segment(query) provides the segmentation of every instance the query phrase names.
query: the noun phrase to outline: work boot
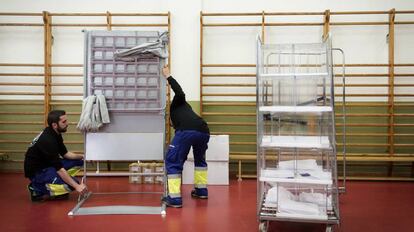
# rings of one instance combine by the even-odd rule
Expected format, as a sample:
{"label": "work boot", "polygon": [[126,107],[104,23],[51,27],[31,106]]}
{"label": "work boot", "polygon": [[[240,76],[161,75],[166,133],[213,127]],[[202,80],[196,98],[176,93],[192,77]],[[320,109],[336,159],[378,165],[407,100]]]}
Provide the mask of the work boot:
{"label": "work boot", "polygon": [[181,197],[173,198],[169,197],[171,196],[167,196],[162,198],[162,202],[166,204],[166,206],[176,208],[181,208],[182,206],[182,199]]}
{"label": "work boot", "polygon": [[191,192],[191,196],[194,198],[204,199],[208,199],[208,189],[206,188],[194,188]]}
{"label": "work boot", "polygon": [[32,202],[40,202],[44,200],[43,196],[37,193],[36,192],[33,187],[32,187],[30,183],[27,187],[27,188],[29,192],[30,198]]}

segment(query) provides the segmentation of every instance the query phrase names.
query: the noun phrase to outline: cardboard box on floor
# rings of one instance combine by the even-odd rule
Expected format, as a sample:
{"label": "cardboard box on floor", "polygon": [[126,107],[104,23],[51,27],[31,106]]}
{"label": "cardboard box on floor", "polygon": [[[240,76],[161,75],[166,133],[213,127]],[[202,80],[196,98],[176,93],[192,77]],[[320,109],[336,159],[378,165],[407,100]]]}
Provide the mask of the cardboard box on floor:
{"label": "cardboard box on floor", "polygon": [[[229,185],[229,135],[211,135],[208,145],[208,149],[206,153],[206,159],[208,167],[208,185]],[[182,176],[182,180],[183,184],[193,184],[194,178],[194,161],[192,149],[191,149],[188,156],[187,160],[184,165]]]}

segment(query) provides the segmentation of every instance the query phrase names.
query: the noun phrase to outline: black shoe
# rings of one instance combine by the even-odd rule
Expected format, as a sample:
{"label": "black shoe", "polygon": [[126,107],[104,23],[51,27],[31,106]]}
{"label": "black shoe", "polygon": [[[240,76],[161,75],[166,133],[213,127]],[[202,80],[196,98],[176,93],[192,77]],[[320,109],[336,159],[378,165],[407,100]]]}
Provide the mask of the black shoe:
{"label": "black shoe", "polygon": [[191,191],[191,196],[194,198],[204,199],[208,199],[208,192],[207,188],[196,188]]}
{"label": "black shoe", "polygon": [[27,188],[29,192],[30,198],[32,202],[39,202],[44,201],[44,200],[43,196],[36,193],[34,189],[31,185],[30,183],[27,187]]}
{"label": "black shoe", "polygon": [[55,196],[50,196],[49,200],[65,200],[69,199],[69,193],[64,194]]}
{"label": "black shoe", "polygon": [[181,196],[180,198],[172,198],[169,196],[167,196],[162,198],[162,202],[166,204],[166,206],[176,208],[182,208],[182,200]]}

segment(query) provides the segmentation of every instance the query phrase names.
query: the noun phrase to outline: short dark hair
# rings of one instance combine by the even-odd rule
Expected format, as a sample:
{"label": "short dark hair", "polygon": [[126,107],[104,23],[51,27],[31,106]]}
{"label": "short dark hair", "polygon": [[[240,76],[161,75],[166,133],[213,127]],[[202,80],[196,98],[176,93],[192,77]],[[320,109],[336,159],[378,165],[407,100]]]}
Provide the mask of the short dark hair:
{"label": "short dark hair", "polygon": [[47,121],[50,128],[51,126],[52,128],[52,123],[58,123],[60,119],[60,118],[62,115],[66,115],[66,112],[63,110],[54,110],[50,112],[49,112]]}

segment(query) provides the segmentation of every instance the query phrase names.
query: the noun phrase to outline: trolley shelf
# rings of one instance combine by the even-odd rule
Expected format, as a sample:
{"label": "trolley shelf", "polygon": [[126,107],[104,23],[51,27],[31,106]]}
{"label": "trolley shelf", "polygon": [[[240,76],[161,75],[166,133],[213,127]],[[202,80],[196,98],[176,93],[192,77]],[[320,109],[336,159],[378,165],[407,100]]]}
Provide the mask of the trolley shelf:
{"label": "trolley shelf", "polygon": [[332,185],[332,179],[326,180],[309,179],[301,178],[284,178],[266,177],[260,177],[259,180],[263,182],[285,183],[307,184],[324,185]]}
{"label": "trolley shelf", "polygon": [[332,112],[332,108],[329,106],[263,106],[259,107],[259,112],[281,113],[315,113],[328,112]]}
{"label": "trolley shelf", "polygon": [[338,223],[338,219],[331,207],[329,207],[328,213],[322,212],[318,214],[313,215],[307,214],[292,213],[278,212],[277,204],[270,206],[264,201],[266,201],[264,198],[262,205],[262,210],[260,214],[260,217],[265,220],[291,221],[300,222],[324,223],[330,224],[334,224]]}
{"label": "trolley shelf", "polygon": [[279,73],[263,74],[259,74],[260,78],[267,78],[290,77],[317,77],[326,76],[329,74],[325,72],[317,72],[315,73]]}
{"label": "trolley shelf", "polygon": [[296,214],[280,213],[276,213],[276,216],[280,218],[300,219],[311,220],[327,220],[328,218],[328,216],[326,215],[308,215]]}
{"label": "trolley shelf", "polygon": [[264,148],[268,147],[269,148],[306,148],[313,149],[311,148],[324,149],[330,149],[332,148],[330,144],[328,136],[263,136],[262,141],[260,147]]}

